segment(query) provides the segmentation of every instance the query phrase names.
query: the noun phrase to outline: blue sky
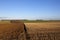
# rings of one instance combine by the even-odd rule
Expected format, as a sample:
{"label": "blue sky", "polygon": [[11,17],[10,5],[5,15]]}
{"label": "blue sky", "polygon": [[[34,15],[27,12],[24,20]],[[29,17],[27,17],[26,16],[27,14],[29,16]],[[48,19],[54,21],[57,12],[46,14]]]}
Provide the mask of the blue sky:
{"label": "blue sky", "polygon": [[23,19],[51,19],[49,20],[53,19],[60,20],[60,0],[0,0],[0,17],[6,17],[10,18]]}

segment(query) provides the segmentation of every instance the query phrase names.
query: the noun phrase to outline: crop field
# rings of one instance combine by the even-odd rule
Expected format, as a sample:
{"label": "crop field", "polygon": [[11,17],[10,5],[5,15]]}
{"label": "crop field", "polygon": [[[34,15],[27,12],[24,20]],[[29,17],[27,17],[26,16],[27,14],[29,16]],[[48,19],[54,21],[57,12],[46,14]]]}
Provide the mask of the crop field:
{"label": "crop field", "polygon": [[27,40],[60,40],[60,22],[43,22],[39,23],[25,23],[25,24],[27,28],[27,33],[28,31],[27,36]]}
{"label": "crop field", "polygon": [[[0,22],[0,40],[19,40],[23,39],[21,40],[26,39],[22,37],[26,37],[24,35],[24,24],[20,22],[18,22],[18,23],[13,21],[11,24],[11,22],[7,22],[3,21],[5,22]],[[21,36],[22,35],[24,36]]]}
{"label": "crop field", "polygon": [[[8,22],[0,22],[0,40],[60,40],[60,22],[38,22],[34,23],[36,22],[32,23],[31,22],[27,23],[24,23],[26,27],[27,31],[28,32],[22,32],[20,31],[24,31],[22,22],[21,24],[17,23],[19,24],[15,23],[12,23],[12,24],[7,21]],[[3,25],[3,23],[4,23],[4,24]]]}

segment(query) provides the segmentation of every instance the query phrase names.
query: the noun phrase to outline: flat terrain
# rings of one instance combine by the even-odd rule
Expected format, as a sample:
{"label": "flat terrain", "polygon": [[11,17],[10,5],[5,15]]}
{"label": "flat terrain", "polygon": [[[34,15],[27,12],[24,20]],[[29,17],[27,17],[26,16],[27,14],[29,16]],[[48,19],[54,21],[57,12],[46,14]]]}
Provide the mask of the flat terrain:
{"label": "flat terrain", "polygon": [[[35,23],[35,22],[34,23],[31,23],[31,22],[30,23],[24,23],[26,27],[27,30],[27,32],[24,33],[22,33],[22,35],[19,33],[21,31],[22,28],[21,28],[22,27],[21,24],[15,24],[14,25],[9,23],[8,21],[7,22],[0,22],[0,30],[5,32],[5,30],[7,30],[8,31],[8,33],[6,33],[6,35],[5,34],[3,35],[3,34],[1,34],[2,32],[0,32],[0,39],[2,40],[1,38],[5,38],[8,37],[7,39],[11,36],[12,37],[10,34],[10,31],[13,31],[13,34],[12,34],[14,37],[16,37],[15,39],[12,40],[60,40],[60,22],[37,22]],[[16,33],[21,35],[16,36]],[[2,25],[2,24],[5,24],[5,25]],[[14,28],[11,30],[11,28]],[[16,32],[18,30],[19,32]],[[2,26],[4,26],[2,27]],[[8,28],[6,29],[6,28]],[[14,31],[14,30],[16,30]],[[16,38],[18,38],[16,39]],[[9,26],[10,25],[10,26]],[[19,26],[20,25],[20,26]],[[21,26],[21,27],[20,27]],[[17,27],[18,27],[18,28]],[[5,29],[5,30],[4,30]],[[19,29],[19,30],[18,29]],[[2,37],[3,36],[3,37]]]}
{"label": "flat terrain", "polygon": [[60,40],[60,22],[42,22],[40,23],[25,23],[26,27],[27,27],[28,35],[27,39],[31,38],[29,39],[32,40]]}
{"label": "flat terrain", "polygon": [[54,31],[55,28],[55,31],[60,31],[59,28],[60,30],[60,22],[42,22],[40,23],[25,23],[25,24],[29,31],[31,30],[32,31],[42,30],[46,31],[44,30],[50,30],[51,28],[51,31]]}
{"label": "flat terrain", "polygon": [[[17,22],[11,23],[12,22],[7,22],[3,21],[5,22],[1,21],[0,24],[0,40],[19,40],[23,38],[23,37],[20,35],[24,34],[24,24],[20,22],[16,23]],[[21,36],[22,38],[19,37]]]}

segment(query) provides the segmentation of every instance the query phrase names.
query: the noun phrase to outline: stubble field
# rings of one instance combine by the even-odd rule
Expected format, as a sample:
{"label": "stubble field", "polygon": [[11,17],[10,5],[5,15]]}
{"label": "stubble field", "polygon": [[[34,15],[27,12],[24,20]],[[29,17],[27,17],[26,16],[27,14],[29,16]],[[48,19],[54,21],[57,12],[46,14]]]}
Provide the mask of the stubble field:
{"label": "stubble field", "polygon": [[60,22],[42,22],[40,23],[25,23],[25,24],[27,28],[27,40],[60,40]]}
{"label": "stubble field", "polygon": [[[21,24],[14,24],[15,25],[11,24],[11,25],[7,25],[10,24],[8,21],[7,24],[6,24],[6,22],[3,23],[6,24],[6,25],[5,25],[6,27],[4,27],[4,25],[0,25],[0,27],[2,27],[2,28],[0,28],[0,30],[3,30],[5,33],[1,34],[2,32],[0,32],[0,40],[5,40],[6,39],[6,40],[11,40],[12,39],[12,40],[60,40],[60,22],[40,22],[39,23],[37,22],[37,23],[24,23],[26,27],[27,30],[27,32],[23,33],[22,34],[19,34],[20,33],[21,29],[24,30],[21,28],[22,27]],[[4,29],[6,29],[8,31],[7,33],[3,30],[3,27],[4,27]],[[19,35],[16,36],[16,34],[19,34]],[[12,28],[13,27],[13,29],[12,30],[10,28]],[[12,33],[10,31],[13,31]],[[13,39],[13,36],[15,39]],[[8,29],[5,28],[7,27]],[[2,22],[1,24],[3,24]],[[1,39],[2,37],[3,39]],[[11,27],[9,28],[9,27]],[[17,28],[17,27],[19,27]],[[14,31],[14,30],[16,30]],[[12,34],[10,35],[10,34]],[[20,25],[20,26],[19,25]],[[3,27],[2,26],[3,26]],[[21,26],[21,27],[20,26]],[[18,30],[19,29],[19,30]],[[10,31],[9,31],[10,30]],[[18,31],[17,30],[18,30]],[[12,35],[12,36],[11,36]]]}

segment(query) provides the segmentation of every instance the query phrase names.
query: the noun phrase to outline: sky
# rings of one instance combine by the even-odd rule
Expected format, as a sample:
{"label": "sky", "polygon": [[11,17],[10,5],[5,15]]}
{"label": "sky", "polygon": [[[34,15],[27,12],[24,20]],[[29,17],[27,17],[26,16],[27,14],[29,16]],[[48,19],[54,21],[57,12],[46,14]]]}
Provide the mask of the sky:
{"label": "sky", "polygon": [[60,20],[60,0],[0,0],[0,17],[5,18],[6,16],[6,18],[19,19],[34,19],[32,20],[38,19],[51,20]]}

